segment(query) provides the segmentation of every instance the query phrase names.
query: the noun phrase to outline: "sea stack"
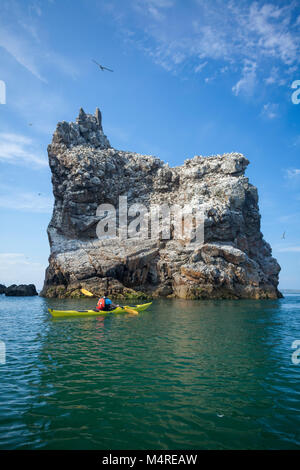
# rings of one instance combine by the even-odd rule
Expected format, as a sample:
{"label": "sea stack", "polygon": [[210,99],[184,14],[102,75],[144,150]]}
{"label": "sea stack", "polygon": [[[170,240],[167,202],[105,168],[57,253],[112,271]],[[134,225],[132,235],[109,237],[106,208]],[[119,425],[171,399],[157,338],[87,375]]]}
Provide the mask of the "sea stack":
{"label": "sea stack", "polygon": [[[123,298],[140,297],[145,295],[153,297],[175,297],[189,299],[273,299],[282,296],[278,290],[278,278],[280,267],[273,257],[270,245],[264,240],[261,232],[257,190],[244,174],[249,162],[242,154],[234,153],[205,157],[199,156],[186,160],[182,166],[171,168],[157,157],[113,149],[102,128],[102,118],[99,108],[93,116],[85,113],[81,108],[76,122],[62,122],[58,124],[48,151],[55,201],[53,212],[48,231],[51,252],[42,295],[49,297],[79,296],[81,286],[96,293],[108,290],[111,295]],[[127,197],[127,205],[142,204],[150,211],[150,207],[168,205],[202,210],[204,226],[204,238],[200,245],[175,236],[172,223],[169,239],[150,238],[98,238],[96,228],[101,218],[96,210],[100,204],[110,204],[116,208],[116,216],[119,212],[120,197]]]}

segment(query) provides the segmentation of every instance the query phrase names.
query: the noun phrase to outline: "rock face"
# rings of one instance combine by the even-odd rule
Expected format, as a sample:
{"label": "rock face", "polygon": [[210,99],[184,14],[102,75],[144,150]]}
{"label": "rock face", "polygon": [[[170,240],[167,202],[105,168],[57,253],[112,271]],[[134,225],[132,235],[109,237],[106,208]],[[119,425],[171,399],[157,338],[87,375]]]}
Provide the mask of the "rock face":
{"label": "rock face", "polygon": [[33,284],[25,285],[16,285],[14,284],[6,288],[5,293],[6,296],[33,296],[38,295],[38,294],[34,285]]}
{"label": "rock face", "polygon": [[[235,153],[206,157],[198,156],[185,161],[182,166],[171,168],[156,157],[113,149],[102,130],[101,112],[97,109],[95,116],[85,114],[82,108],[75,123],[62,122],[58,124],[48,151],[55,201],[53,214],[48,230],[51,252],[42,295],[50,297],[78,296],[82,287],[100,294],[107,289],[111,295],[125,298],[144,296],[171,296],[194,299],[203,298],[276,298],[281,296],[277,288],[280,268],[276,260],[272,257],[270,245],[264,241],[260,226],[257,189],[249,183],[244,173],[249,162],[243,155]],[[96,232],[97,225],[103,215],[95,213],[99,204],[109,203],[119,210],[119,196],[127,196],[128,207],[138,203],[147,207],[165,204],[201,210],[204,218],[204,239],[199,245],[183,237],[177,239],[174,234],[174,224],[171,218],[171,237],[163,240],[152,236],[146,239],[122,237],[115,239],[98,239]]]}

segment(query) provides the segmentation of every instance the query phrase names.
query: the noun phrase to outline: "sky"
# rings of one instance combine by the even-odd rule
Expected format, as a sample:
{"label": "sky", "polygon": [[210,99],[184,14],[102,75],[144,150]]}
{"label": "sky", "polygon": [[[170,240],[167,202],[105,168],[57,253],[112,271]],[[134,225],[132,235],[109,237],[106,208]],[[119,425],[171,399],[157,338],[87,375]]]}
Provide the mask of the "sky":
{"label": "sky", "polygon": [[[53,202],[51,176],[47,160],[47,146],[59,121],[74,121],[81,106],[87,113],[94,113],[96,106],[102,110],[104,131],[114,148],[158,156],[173,167],[196,155],[215,155],[234,151],[243,153],[251,162],[245,174],[258,189],[263,232],[281,266],[280,288],[300,289],[300,102],[300,53],[300,6],[298,1],[189,0],[0,0],[1,11],[0,26],[0,284],[33,283],[41,289],[50,249],[46,232],[51,216]],[[114,72],[101,72],[92,59],[112,68]]]}

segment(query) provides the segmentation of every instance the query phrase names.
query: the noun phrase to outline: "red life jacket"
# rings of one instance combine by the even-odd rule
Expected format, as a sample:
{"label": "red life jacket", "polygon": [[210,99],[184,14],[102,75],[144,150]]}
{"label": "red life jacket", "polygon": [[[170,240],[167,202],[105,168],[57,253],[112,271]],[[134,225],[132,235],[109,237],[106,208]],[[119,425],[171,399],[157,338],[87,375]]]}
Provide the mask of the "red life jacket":
{"label": "red life jacket", "polygon": [[105,298],[100,298],[97,304],[97,309],[100,310],[104,310],[105,308]]}

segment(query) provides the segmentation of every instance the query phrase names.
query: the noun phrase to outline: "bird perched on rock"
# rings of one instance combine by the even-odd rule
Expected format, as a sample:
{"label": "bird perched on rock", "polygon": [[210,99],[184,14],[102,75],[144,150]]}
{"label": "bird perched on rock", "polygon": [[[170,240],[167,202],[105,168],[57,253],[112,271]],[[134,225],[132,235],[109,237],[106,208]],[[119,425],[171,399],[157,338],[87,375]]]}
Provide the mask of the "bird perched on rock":
{"label": "bird perched on rock", "polygon": [[101,70],[102,71],[106,70],[112,72],[114,71],[100,64],[93,59],[91,60],[98,65]]}

